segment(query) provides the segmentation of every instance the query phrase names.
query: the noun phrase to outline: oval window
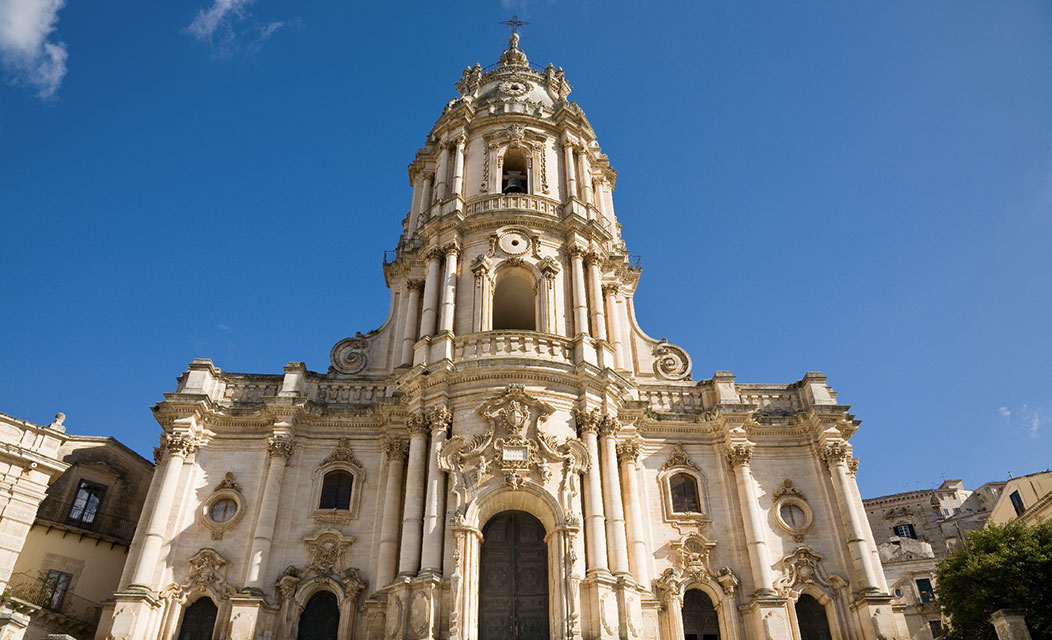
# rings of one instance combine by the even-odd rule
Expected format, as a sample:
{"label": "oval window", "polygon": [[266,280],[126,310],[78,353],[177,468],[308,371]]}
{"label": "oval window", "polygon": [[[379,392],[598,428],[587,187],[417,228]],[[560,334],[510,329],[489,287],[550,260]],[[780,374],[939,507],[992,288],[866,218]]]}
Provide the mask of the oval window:
{"label": "oval window", "polygon": [[213,503],[209,510],[209,515],[210,519],[217,523],[224,523],[229,521],[236,513],[238,508],[237,503],[232,499],[228,498],[224,498]]}

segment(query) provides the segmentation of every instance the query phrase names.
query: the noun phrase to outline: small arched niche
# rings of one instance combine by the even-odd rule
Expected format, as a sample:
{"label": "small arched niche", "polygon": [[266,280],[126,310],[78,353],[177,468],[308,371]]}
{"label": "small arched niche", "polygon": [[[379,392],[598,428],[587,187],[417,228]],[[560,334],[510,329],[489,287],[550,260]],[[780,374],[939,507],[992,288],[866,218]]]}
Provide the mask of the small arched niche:
{"label": "small arched niche", "polygon": [[537,328],[536,307],[536,292],[532,276],[526,269],[514,268],[499,273],[493,295],[493,304],[492,329],[528,330],[533,331]]}
{"label": "small arched niche", "polygon": [[522,149],[517,147],[508,148],[503,156],[501,190],[503,194],[520,193],[529,193],[528,165],[526,152]]}

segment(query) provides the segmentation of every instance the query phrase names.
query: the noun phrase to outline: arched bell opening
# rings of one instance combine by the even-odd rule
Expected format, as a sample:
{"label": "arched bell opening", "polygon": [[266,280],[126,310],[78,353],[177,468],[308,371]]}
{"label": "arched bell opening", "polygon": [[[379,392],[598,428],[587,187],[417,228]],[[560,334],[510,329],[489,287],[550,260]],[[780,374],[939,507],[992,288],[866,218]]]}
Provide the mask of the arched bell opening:
{"label": "arched bell opening", "polygon": [[186,608],[179,629],[177,640],[211,640],[213,633],[218,612],[216,604],[208,596],[202,596]]}
{"label": "arched bell opening", "polygon": [[535,516],[523,511],[505,511],[492,516],[483,529],[479,557],[478,624],[478,640],[549,640],[549,612],[548,569],[549,556],[544,525]]}
{"label": "arched bell opening", "polygon": [[517,193],[524,194],[530,192],[529,185],[527,156],[524,150],[520,148],[510,148],[503,154],[501,192],[505,194],[513,194]]}
{"label": "arched bell opening", "polygon": [[720,640],[721,634],[719,616],[710,597],[700,589],[688,589],[684,594],[682,612],[684,640]]}
{"label": "arched bell opening", "polygon": [[493,304],[492,329],[497,330],[504,329],[537,331],[536,291],[533,279],[527,269],[515,268],[502,272],[498,276],[493,296]]}
{"label": "arched bell opening", "polygon": [[340,613],[337,597],[331,592],[327,590],[320,590],[311,596],[300,615],[297,632],[297,640],[337,640],[339,632]]}

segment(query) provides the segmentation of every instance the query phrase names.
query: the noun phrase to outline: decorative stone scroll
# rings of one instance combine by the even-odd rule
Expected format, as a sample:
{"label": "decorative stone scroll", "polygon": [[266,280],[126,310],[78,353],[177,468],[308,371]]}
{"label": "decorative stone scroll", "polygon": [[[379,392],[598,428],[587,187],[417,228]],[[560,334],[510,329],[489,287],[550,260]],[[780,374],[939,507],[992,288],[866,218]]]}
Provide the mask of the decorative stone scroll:
{"label": "decorative stone scroll", "polygon": [[335,450],[320,463],[318,467],[323,467],[331,465],[335,463],[346,463],[360,470],[364,469],[361,463],[355,456],[350,446],[350,440],[347,438],[341,438],[338,442]]}
{"label": "decorative stone scroll", "polygon": [[367,351],[369,342],[359,334],[357,336],[344,339],[334,345],[330,353],[330,360],[333,369],[340,373],[347,374],[356,374],[365,369],[368,363]]}
{"label": "decorative stone scroll", "polygon": [[827,575],[821,564],[823,556],[809,547],[801,546],[792,553],[782,558],[783,574],[775,583],[775,590],[784,597],[790,595],[790,591],[799,593],[804,586],[812,585],[824,591],[831,596],[833,592],[833,588],[846,584],[845,580],[835,575]]}
{"label": "decorative stone scroll", "polygon": [[202,548],[188,560],[188,577],[183,583],[171,583],[161,591],[161,599],[173,601],[183,601],[187,596],[197,593],[207,593],[218,603],[236,594],[236,590],[226,582],[226,572],[228,561],[212,548]]}
{"label": "decorative stone scroll", "polygon": [[664,338],[653,349],[655,375],[666,380],[688,380],[691,368],[691,361],[686,351],[678,346],[670,344]]}

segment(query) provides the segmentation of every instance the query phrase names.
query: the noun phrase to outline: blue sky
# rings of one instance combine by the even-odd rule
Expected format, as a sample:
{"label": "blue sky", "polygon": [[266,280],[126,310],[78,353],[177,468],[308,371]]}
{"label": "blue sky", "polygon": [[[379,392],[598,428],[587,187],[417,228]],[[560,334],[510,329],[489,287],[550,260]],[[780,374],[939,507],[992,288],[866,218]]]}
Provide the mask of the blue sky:
{"label": "blue sky", "polygon": [[614,201],[631,251],[643,257],[644,272],[635,307],[644,330],[688,349],[696,380],[728,368],[743,382],[790,382],[819,369],[864,423],[852,442],[863,461],[858,478],[864,496],[930,487],[958,476],[969,486],[1050,467],[1052,449],[1052,3],[1041,1],[763,2],[609,2],[371,3],[222,0],[171,1],[0,0],[0,239],[0,411],[43,424],[63,410],[71,432],[114,435],[148,457],[159,431],[149,411],[194,356],[210,357],[225,371],[275,372],[292,359],[324,372],[332,343],[382,324],[389,305],[380,267],[383,250],[394,246],[411,196],[405,171],[467,64],[495,62],[508,34],[497,22],[515,14],[529,21],[521,43],[534,63],[561,65],[619,175]]}

